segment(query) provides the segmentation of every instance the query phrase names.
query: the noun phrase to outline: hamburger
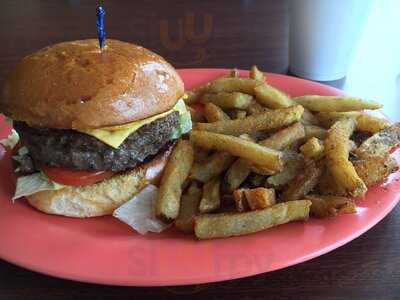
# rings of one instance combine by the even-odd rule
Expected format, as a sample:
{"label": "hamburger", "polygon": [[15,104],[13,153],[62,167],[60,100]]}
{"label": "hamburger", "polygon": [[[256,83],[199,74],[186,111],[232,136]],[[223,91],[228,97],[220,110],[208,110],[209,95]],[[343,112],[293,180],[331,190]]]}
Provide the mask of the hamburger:
{"label": "hamburger", "polygon": [[22,59],[6,81],[0,101],[0,111],[12,121],[15,132],[20,138],[14,158],[17,179],[15,199],[24,196],[32,206],[46,213],[75,217],[89,217],[107,215],[131,198],[149,183],[155,181],[160,175],[176,139],[191,129],[190,115],[182,99],[184,95],[184,84],[174,68],[160,56],[140,46],[116,40],[109,39],[104,49],[99,49],[97,39],[62,42],[45,48]]}

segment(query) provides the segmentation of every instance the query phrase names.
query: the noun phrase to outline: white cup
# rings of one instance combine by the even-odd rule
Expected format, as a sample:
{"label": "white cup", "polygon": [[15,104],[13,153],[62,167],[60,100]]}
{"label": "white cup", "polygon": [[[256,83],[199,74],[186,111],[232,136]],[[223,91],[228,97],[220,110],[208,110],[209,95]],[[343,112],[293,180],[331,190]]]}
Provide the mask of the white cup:
{"label": "white cup", "polygon": [[289,5],[290,17],[289,62],[290,71],[295,75],[313,80],[324,81],[336,80],[345,77],[356,45],[368,16],[372,0],[291,0]]}

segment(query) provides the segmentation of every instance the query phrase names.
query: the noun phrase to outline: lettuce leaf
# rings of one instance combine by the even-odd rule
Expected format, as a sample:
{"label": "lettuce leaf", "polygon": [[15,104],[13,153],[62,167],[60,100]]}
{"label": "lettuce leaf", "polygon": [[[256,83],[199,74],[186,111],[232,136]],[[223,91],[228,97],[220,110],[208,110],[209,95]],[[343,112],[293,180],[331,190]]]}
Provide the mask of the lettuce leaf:
{"label": "lettuce leaf", "polygon": [[10,134],[7,138],[3,139],[0,140],[0,144],[11,149],[13,149],[17,143],[18,143],[20,138],[19,137],[18,132],[13,129],[12,129]]}
{"label": "lettuce leaf", "polygon": [[131,227],[139,233],[143,235],[149,232],[154,232],[158,233],[164,230],[170,226],[169,224],[166,224],[159,220],[155,215],[155,208],[157,197],[158,190],[155,186],[150,184],[137,194],[130,200],[118,208],[113,212],[113,216],[117,218],[124,223]]}
{"label": "lettuce leaf", "polygon": [[179,104],[179,109],[180,113],[179,118],[179,126],[175,128],[174,129],[172,133],[172,139],[176,139],[188,132],[192,129],[192,124],[190,112],[188,111],[184,102],[182,101],[181,101],[177,103],[177,107]]}
{"label": "lettuce leaf", "polygon": [[12,199],[13,201],[21,197],[31,195],[40,191],[49,190],[56,190],[64,188],[66,186],[54,182],[49,179],[45,174],[40,172],[25,176],[18,177],[17,181],[15,194]]}

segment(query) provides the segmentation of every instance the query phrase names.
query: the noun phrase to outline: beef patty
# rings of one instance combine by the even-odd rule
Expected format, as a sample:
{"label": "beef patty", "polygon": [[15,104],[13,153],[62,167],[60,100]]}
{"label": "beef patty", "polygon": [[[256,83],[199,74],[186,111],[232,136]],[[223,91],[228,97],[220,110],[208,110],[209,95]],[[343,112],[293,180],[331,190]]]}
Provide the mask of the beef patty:
{"label": "beef patty", "polygon": [[116,149],[102,142],[94,137],[72,130],[40,128],[33,128],[28,126],[22,122],[14,122],[14,129],[20,134],[22,142],[28,149],[34,165],[39,168],[42,165],[54,167],[62,167],[77,170],[109,170],[118,172],[133,168],[140,164],[148,157],[156,154],[171,140],[172,132],[179,124],[179,112],[174,112],[143,126],[133,133]]}

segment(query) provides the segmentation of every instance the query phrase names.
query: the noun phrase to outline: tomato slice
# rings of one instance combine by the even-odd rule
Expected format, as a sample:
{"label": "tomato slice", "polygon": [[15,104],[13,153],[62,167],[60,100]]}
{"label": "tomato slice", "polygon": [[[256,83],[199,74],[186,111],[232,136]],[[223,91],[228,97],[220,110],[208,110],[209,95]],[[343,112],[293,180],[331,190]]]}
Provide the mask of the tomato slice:
{"label": "tomato slice", "polygon": [[46,167],[42,167],[42,171],[53,181],[64,185],[79,186],[90,185],[108,178],[112,177],[115,173],[111,171],[80,171],[72,170],[64,168],[50,167],[44,166]]}

